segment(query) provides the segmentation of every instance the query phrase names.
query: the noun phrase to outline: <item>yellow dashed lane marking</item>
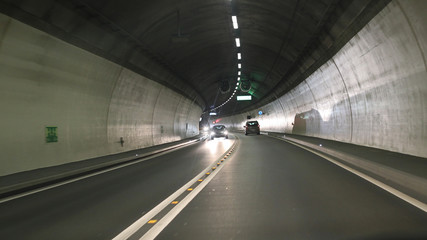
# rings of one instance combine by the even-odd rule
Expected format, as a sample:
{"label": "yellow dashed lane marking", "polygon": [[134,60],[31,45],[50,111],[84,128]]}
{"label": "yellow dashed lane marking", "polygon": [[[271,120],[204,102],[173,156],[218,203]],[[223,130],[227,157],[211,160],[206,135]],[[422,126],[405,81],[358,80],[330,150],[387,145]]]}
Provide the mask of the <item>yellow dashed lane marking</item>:
{"label": "yellow dashed lane marking", "polygon": [[[204,182],[206,183],[195,184],[193,183],[194,188],[187,188],[187,192],[193,191],[194,189],[194,192],[190,193],[188,193],[186,198],[183,199],[182,202],[178,207],[177,203],[178,205],[181,201],[170,201],[169,204],[173,205],[177,205],[169,208],[174,209],[178,209],[176,213],[171,211],[166,214],[165,218],[162,218],[162,224],[154,226],[152,226],[153,229],[157,229],[157,228],[161,230],[165,227],[159,227],[163,225],[163,221],[165,221],[166,225],[175,218],[178,213],[185,207],[185,205],[189,203],[195,196],[195,194],[193,197],[192,194],[196,193],[196,196],[207,184],[204,178],[204,177],[199,176],[200,178],[196,181],[200,182]],[[231,155],[234,149],[234,148],[230,150],[229,151],[217,164],[218,166],[212,166],[211,164],[212,169],[210,172],[206,172],[205,175],[210,175],[212,171],[213,176],[217,174],[219,172],[213,170],[217,169],[218,168],[219,169],[223,166],[219,166],[223,162]],[[126,235],[124,234],[134,233],[134,229],[129,231],[125,231],[118,235],[117,237],[122,237]],[[147,224],[155,224],[160,220],[158,219],[152,219],[147,222]],[[176,197],[184,193],[180,193],[171,195],[169,198],[176,199]],[[162,203],[155,208],[160,207],[165,208],[165,206],[161,206],[166,204],[168,203],[166,203]],[[211,178],[206,177],[208,182],[211,181]],[[150,217],[145,215],[141,218],[147,217]],[[192,198],[187,199],[187,196]],[[153,214],[152,215],[150,210],[150,215],[154,216]],[[190,185],[191,181],[187,183]],[[203,172],[199,173],[203,175]],[[131,225],[132,226],[137,222]],[[182,208],[179,207],[183,206]],[[156,234],[154,237],[157,236]]]}

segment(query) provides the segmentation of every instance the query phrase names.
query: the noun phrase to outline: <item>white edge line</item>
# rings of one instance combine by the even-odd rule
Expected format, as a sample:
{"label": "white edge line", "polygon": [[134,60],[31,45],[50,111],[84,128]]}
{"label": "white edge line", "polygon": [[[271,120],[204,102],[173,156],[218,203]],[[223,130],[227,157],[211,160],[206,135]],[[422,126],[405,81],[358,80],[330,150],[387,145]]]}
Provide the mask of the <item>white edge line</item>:
{"label": "white edge line", "polygon": [[[213,165],[216,164],[216,160],[214,163],[210,165],[206,168],[199,174],[183,186],[147,213],[127,228],[120,233],[120,234],[113,238],[113,240],[120,240],[129,238],[131,236],[149,221],[153,217],[169,205],[174,200],[184,192],[199,179],[206,174],[207,171],[210,171]],[[226,152],[230,150],[233,147],[230,147]],[[214,173],[211,175],[216,175],[214,170]],[[203,184],[203,182],[198,185],[199,186]],[[207,177],[206,179],[203,181],[206,181]]]}
{"label": "white edge line", "polygon": [[158,236],[164,228],[166,228],[169,223],[192,201],[206,186],[219,172],[224,166],[226,162],[224,162],[217,167],[215,171],[211,172],[211,174],[202,182],[180,202],[164,216],[163,216],[159,222],[158,222],[148,231],[139,239],[142,240],[151,240]]}
{"label": "white edge line", "polygon": [[427,204],[424,203],[406,194],[399,191],[394,188],[375,179],[365,174],[347,166],[321,153],[319,153],[310,149],[299,144],[294,143],[291,141],[286,140],[278,138],[276,138],[282,140],[304,149],[321,157],[329,161],[362,178],[366,180],[388,192],[409,203],[414,206],[424,211],[425,212],[427,212]]}
{"label": "white edge line", "polygon": [[[122,165],[111,168],[106,169],[101,171],[86,175],[81,177],[75,178],[58,183],[26,192],[15,195],[1,199],[0,200],[0,204],[6,202],[23,197],[54,188],[71,183],[108,172],[116,170],[122,168],[148,160],[157,157],[173,152],[182,148],[181,143],[178,147],[171,149],[166,149],[166,150],[159,153],[153,153],[156,154],[148,157],[143,157],[139,160],[128,163],[122,164]],[[185,146],[189,146],[196,143],[196,142],[197,141],[185,144]]]}

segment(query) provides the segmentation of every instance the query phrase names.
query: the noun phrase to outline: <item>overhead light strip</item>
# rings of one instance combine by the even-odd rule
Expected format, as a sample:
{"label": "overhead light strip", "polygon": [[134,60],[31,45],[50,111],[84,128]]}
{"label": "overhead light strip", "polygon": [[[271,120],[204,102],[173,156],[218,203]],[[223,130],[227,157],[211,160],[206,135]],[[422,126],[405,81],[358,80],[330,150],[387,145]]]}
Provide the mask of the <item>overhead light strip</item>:
{"label": "overhead light strip", "polygon": [[236,46],[239,47],[240,47],[240,39],[238,38],[235,39],[236,43]]}
{"label": "overhead light strip", "polygon": [[234,29],[238,29],[237,16],[232,16],[233,27]]}
{"label": "overhead light strip", "polygon": [[[236,93],[239,84],[241,73],[240,68],[241,70],[242,64],[240,63],[238,63],[238,67],[239,71],[238,72],[238,76],[236,86],[234,91],[230,97],[224,102],[220,105],[212,109],[213,110],[215,110],[223,106],[231,100]],[[232,16],[232,21],[233,27],[236,31],[239,28],[237,18],[237,16]],[[241,38],[235,38],[236,47],[238,47],[239,48],[241,46],[240,39]],[[242,57],[241,53],[239,51],[237,54],[237,60],[240,61],[241,61]],[[237,31],[236,33],[238,34]]]}

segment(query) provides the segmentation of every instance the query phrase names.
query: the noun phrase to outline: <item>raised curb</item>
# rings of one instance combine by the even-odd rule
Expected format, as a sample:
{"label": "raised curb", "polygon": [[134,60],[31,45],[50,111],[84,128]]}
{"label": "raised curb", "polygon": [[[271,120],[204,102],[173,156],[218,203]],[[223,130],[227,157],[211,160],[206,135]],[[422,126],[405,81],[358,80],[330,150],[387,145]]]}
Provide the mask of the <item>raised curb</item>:
{"label": "raised curb", "polygon": [[326,147],[320,146],[287,136],[288,135],[266,132],[264,132],[264,135],[286,141],[295,143],[332,157],[343,163],[348,164],[360,170],[374,178],[381,180],[402,192],[417,199],[422,202],[427,203],[427,179],[378,163],[342,152],[330,149]]}
{"label": "raised curb", "polygon": [[19,193],[33,189],[43,186],[48,185],[80,176],[84,175],[109,168],[115,166],[128,163],[144,158],[186,146],[190,144],[198,142],[204,140],[203,136],[199,138],[187,141],[163,148],[156,150],[151,151],[141,154],[136,154],[135,156],[120,158],[113,160],[100,163],[84,167],[71,169],[60,173],[51,175],[38,177],[33,179],[24,181],[14,184],[2,187],[0,187],[0,198],[2,198]]}

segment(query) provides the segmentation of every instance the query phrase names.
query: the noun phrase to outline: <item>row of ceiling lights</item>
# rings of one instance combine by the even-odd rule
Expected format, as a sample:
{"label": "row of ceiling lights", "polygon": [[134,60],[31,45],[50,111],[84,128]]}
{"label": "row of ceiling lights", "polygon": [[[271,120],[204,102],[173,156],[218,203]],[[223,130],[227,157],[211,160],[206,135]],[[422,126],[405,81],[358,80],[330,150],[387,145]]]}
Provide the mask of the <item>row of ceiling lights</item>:
{"label": "row of ceiling lights", "polygon": [[[224,102],[220,105],[212,109],[212,111],[213,111],[225,105],[226,104],[233,98],[237,91],[239,85],[241,73],[242,64],[240,62],[242,58],[241,53],[239,52],[237,53],[238,67],[238,73],[237,82],[234,91],[230,97]],[[233,27],[236,31],[238,28],[237,16],[232,16],[232,21]],[[236,47],[239,49],[241,45],[240,44],[240,38],[236,37],[235,39]]]}

